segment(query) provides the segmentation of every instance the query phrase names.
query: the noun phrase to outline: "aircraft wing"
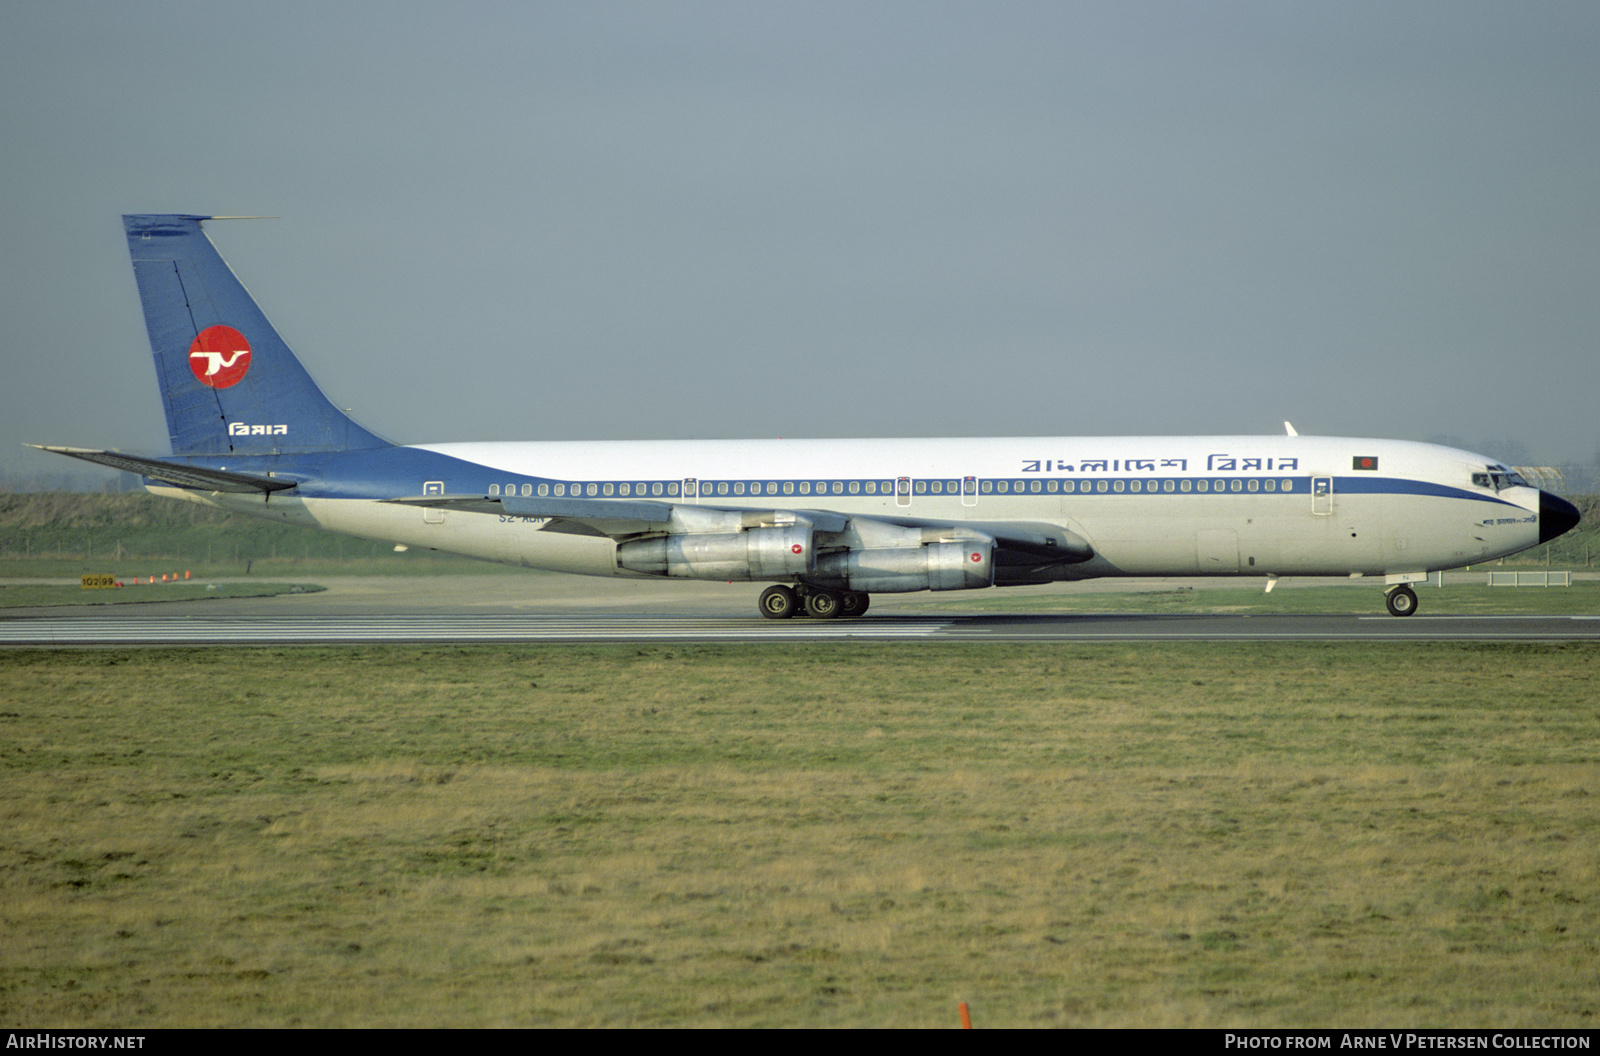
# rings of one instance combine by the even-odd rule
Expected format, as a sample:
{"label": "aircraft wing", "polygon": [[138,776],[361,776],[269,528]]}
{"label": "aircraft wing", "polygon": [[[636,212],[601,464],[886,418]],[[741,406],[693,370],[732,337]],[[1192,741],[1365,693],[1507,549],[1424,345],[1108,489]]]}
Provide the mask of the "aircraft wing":
{"label": "aircraft wing", "polygon": [[647,534],[682,534],[698,531],[732,531],[801,520],[824,532],[842,532],[850,523],[850,517],[824,511],[799,511],[690,505],[648,500],[462,495],[418,496],[386,500],[394,504],[550,520],[542,530],[624,539]]}
{"label": "aircraft wing", "polygon": [[758,508],[675,503],[649,500],[461,495],[405,497],[386,501],[420,507],[548,519],[542,530],[613,537],[622,540],[648,535],[669,535],[737,531],[750,528],[803,524],[824,535],[857,534],[866,545],[886,531],[902,533],[891,545],[906,545],[906,532],[914,532],[925,541],[942,536],[988,536],[1008,564],[1060,564],[1085,562],[1094,556],[1094,549],[1084,538],[1060,526],[1046,522],[1000,521],[957,521],[889,515],[849,515],[827,510]]}
{"label": "aircraft wing", "polygon": [[269,493],[293,488],[298,484],[295,480],[220,470],[111,451],[27,444],[37,449],[60,454],[107,466],[180,487],[211,492],[244,493],[260,492]]}

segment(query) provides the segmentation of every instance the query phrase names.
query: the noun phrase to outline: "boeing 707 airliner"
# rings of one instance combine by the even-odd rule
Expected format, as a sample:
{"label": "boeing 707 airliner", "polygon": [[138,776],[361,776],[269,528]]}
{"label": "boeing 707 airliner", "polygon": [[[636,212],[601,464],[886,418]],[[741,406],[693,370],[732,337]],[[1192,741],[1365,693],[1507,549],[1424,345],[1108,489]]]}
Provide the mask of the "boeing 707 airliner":
{"label": "boeing 707 airliner", "polygon": [[171,456],[62,447],[44,449],[139,474],[150,491],[263,518],[531,568],[589,575],[770,582],[757,604],[765,618],[861,616],[873,593],[966,590],[1122,576],[1367,576],[1384,578],[1388,612],[1405,617],[1418,606],[1412,585],[1433,572],[1514,554],[1565,533],[1580,520],[1573,504],[1531,486],[1505,464],[1465,451],[1416,442],[1297,435],[1263,436],[394,444],[362,428],[326,398],[207,238],[199,215],[128,215],[124,222],[171,437]]}

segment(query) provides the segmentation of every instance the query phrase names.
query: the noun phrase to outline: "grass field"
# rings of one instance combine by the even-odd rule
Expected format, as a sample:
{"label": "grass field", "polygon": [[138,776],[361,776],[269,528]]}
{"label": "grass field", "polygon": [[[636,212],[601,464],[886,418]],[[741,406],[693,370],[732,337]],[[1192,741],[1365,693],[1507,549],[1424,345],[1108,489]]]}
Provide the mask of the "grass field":
{"label": "grass field", "polygon": [[1587,645],[1342,645],[566,647],[2,652],[0,663],[0,1021],[27,1027],[288,1026],[955,1026],[957,1001],[970,1002],[976,1026],[1593,1026],[1600,1007],[1600,648]]}
{"label": "grass field", "polygon": [[53,606],[86,606],[200,600],[211,598],[267,597],[289,593],[313,593],[323,591],[323,587],[314,584],[255,581],[206,582],[201,579],[177,582],[101,589],[85,589],[80,586],[53,584],[0,584],[0,609]]}

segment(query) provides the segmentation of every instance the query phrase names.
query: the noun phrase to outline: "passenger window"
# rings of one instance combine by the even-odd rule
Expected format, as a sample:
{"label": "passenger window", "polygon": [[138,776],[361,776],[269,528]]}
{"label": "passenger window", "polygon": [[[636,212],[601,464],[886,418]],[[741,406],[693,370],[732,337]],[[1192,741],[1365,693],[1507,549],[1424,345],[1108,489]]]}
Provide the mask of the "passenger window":
{"label": "passenger window", "polygon": [[607,497],[611,497],[615,491],[612,483],[607,482],[602,487],[602,494]]}
{"label": "passenger window", "polygon": [[1231,491],[1236,492],[1240,492],[1242,489],[1242,483],[1240,479],[1236,478],[1231,481]]}
{"label": "passenger window", "polygon": [[547,497],[549,493],[549,485],[542,483],[538,487],[537,492],[540,497]]}
{"label": "passenger window", "polygon": [[1197,492],[1206,493],[1209,489],[1209,482],[1202,479],[1196,483]]}
{"label": "passenger window", "polygon": [[527,496],[531,495],[532,489],[532,484],[522,484],[522,495]]}
{"label": "passenger window", "polygon": [[865,486],[867,494],[877,494],[877,481],[867,481]]}
{"label": "passenger window", "polygon": [[1125,485],[1123,480],[1118,479],[1113,482],[1113,491],[1117,493],[1123,493]]}
{"label": "passenger window", "polygon": [[1281,489],[1286,492],[1292,491],[1293,483],[1291,479],[1284,479],[1281,483]]}
{"label": "passenger window", "polygon": [[498,496],[500,492],[500,486],[497,484],[490,484],[488,491],[489,496]]}
{"label": "passenger window", "polygon": [[985,480],[981,482],[980,489],[982,493],[987,494],[991,493],[993,490],[993,483],[989,480]]}
{"label": "passenger window", "polygon": [[1096,481],[1095,487],[1097,492],[1103,493],[1108,490],[1108,482],[1103,479]]}
{"label": "passenger window", "polygon": [[1142,492],[1142,482],[1138,480],[1130,481],[1129,487],[1130,491],[1137,493]]}
{"label": "passenger window", "polygon": [[783,493],[786,495],[790,495],[794,493],[794,483],[791,481],[786,481],[783,485]]}
{"label": "passenger window", "polygon": [[554,492],[557,497],[564,496],[565,492],[565,485],[559,483],[554,486]]}
{"label": "passenger window", "polygon": [[1185,479],[1179,482],[1179,488],[1181,493],[1189,493],[1191,490],[1191,481]]}
{"label": "passenger window", "polygon": [[799,485],[799,493],[803,495],[809,495],[811,490],[811,483],[808,481],[802,481]]}
{"label": "passenger window", "polygon": [[597,484],[591,483],[586,486],[587,495],[592,497],[597,494]]}
{"label": "passenger window", "polygon": [[1260,483],[1254,479],[1250,479],[1247,483],[1247,490],[1251,492],[1257,492]]}
{"label": "passenger window", "polygon": [[680,487],[679,483],[675,481],[667,485],[667,494],[674,497],[678,496]]}
{"label": "passenger window", "polygon": [[1052,479],[1047,482],[1046,489],[1048,493],[1058,493],[1059,481]]}
{"label": "passenger window", "polygon": [[1066,493],[1074,493],[1076,489],[1076,485],[1074,481],[1070,480],[1062,482],[1062,490]]}
{"label": "passenger window", "polygon": [[860,494],[860,481],[849,481],[849,494]]}
{"label": "passenger window", "polygon": [[1168,479],[1163,482],[1163,491],[1170,493],[1174,491],[1174,481]]}

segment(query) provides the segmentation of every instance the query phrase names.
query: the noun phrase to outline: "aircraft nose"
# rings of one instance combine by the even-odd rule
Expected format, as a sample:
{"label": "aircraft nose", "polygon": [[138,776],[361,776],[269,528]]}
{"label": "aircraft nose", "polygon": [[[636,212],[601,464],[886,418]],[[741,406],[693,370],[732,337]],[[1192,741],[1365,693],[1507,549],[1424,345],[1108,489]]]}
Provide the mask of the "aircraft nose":
{"label": "aircraft nose", "polygon": [[1572,503],[1548,492],[1541,491],[1539,514],[1540,543],[1547,542],[1563,534],[1578,524],[1581,518],[1581,512]]}

